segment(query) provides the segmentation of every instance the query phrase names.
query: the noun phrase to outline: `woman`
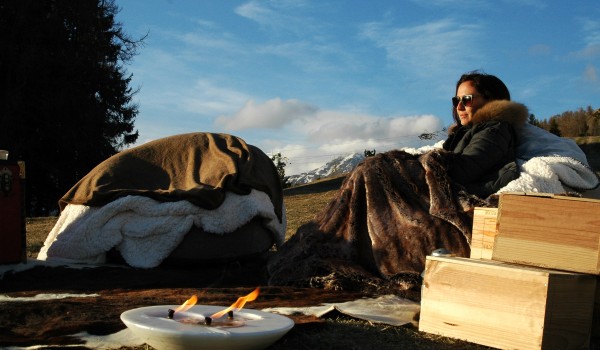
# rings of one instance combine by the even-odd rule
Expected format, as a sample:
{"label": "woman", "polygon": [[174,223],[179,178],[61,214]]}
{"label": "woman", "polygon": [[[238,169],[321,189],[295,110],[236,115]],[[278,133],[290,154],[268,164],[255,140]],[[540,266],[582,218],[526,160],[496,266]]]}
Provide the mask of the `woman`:
{"label": "woman", "polygon": [[310,222],[299,229],[279,250],[269,262],[269,283],[342,289],[396,292],[419,284],[418,277],[424,268],[426,256],[436,249],[443,247],[460,256],[469,256],[473,207],[490,205],[483,199],[515,176],[514,160],[517,131],[527,118],[527,109],[523,106],[509,101],[510,96],[506,87],[498,78],[478,72],[472,72],[462,76],[456,86],[456,95],[453,99],[455,124],[450,130],[450,134],[443,148],[417,155],[398,150],[382,153],[367,158],[348,175],[334,199]]}
{"label": "woman", "polygon": [[515,162],[518,133],[528,118],[528,109],[521,104],[510,102],[510,94],[504,83],[495,76],[477,72],[472,72],[462,75],[456,85],[456,95],[452,99],[454,108],[453,115],[456,124],[451,127],[449,136],[443,145],[444,149],[452,152],[452,158],[448,170],[452,179],[464,186],[468,192],[484,198],[496,192],[510,182],[518,177],[519,173]]}

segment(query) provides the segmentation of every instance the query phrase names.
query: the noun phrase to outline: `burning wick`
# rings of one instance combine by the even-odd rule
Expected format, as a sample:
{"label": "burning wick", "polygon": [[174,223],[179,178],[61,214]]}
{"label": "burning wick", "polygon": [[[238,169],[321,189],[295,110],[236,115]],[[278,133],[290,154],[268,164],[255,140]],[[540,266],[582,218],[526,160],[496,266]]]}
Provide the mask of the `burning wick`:
{"label": "burning wick", "polygon": [[[223,316],[227,314],[229,320],[233,320],[234,316],[234,310],[238,310],[242,309],[245,304],[250,301],[254,301],[258,297],[259,293],[259,288],[256,288],[254,291],[243,297],[239,297],[237,301],[235,302],[229,307],[221,311],[205,317],[205,325],[211,325],[212,321]],[[186,311],[196,304],[198,298],[194,295],[184,303],[180,306],[174,310],[169,308],[167,318],[169,319],[173,319],[175,313],[182,311]]]}
{"label": "burning wick", "polygon": [[[205,319],[205,324],[207,325],[211,325],[212,321],[213,321],[212,317],[208,316],[206,316]],[[228,318],[229,320],[233,320],[234,316],[233,310],[230,310],[226,313],[228,314]]]}
{"label": "burning wick", "polygon": [[186,311],[196,304],[197,300],[198,299],[196,295],[194,295],[177,308],[175,310],[171,309],[168,310],[168,314],[167,318],[169,319],[173,319],[175,313],[178,312],[182,311]]}

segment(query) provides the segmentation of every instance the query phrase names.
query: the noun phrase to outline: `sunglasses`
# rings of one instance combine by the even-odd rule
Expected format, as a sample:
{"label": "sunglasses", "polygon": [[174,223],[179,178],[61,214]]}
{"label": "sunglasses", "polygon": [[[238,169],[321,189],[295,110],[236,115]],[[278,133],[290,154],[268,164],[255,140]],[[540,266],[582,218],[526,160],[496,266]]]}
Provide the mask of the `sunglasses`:
{"label": "sunglasses", "polygon": [[454,107],[457,107],[459,103],[462,103],[464,107],[469,107],[472,105],[473,99],[476,95],[472,94],[468,94],[470,95],[465,95],[461,97],[458,96],[452,97],[452,103]]}

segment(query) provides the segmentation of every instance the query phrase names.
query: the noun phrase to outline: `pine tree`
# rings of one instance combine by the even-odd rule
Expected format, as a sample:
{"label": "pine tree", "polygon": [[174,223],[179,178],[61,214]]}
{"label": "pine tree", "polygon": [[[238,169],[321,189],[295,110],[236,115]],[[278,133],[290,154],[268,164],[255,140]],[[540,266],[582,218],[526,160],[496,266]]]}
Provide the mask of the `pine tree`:
{"label": "pine tree", "polygon": [[530,125],[531,124],[535,126],[540,126],[540,123],[536,118],[534,114],[531,114],[530,113],[528,121]]}
{"label": "pine tree", "polygon": [[142,41],[129,39],[115,19],[118,9],[112,0],[0,0],[0,88],[0,149],[9,149],[12,158],[24,160],[27,167],[27,187],[28,203],[35,197],[40,206],[55,207],[59,198],[95,165],[137,140],[138,134],[133,127],[139,108],[132,101],[135,91],[130,86],[132,76],[125,71],[124,64],[133,57]]}
{"label": "pine tree", "polygon": [[551,118],[550,121],[550,127],[549,132],[554,134],[558,136],[561,136],[561,132],[559,128],[559,124],[558,123],[557,118]]}
{"label": "pine tree", "polygon": [[288,180],[285,175],[285,168],[289,161],[287,157],[283,157],[281,153],[279,152],[277,153],[272,155],[271,159],[274,163],[276,167],[278,175],[280,179],[281,184],[283,188],[286,188],[290,186]]}

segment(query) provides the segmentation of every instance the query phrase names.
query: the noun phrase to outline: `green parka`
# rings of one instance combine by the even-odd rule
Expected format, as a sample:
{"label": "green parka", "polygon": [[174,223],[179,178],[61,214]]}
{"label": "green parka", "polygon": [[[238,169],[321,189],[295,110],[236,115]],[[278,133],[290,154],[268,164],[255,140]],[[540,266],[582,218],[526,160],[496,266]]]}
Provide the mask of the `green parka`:
{"label": "green parka", "polygon": [[496,100],[487,103],[474,114],[470,124],[451,128],[448,139],[443,144],[444,149],[453,152],[448,168],[449,175],[455,181],[465,187],[468,192],[484,198],[494,193],[519,176],[519,172],[515,162],[518,135],[521,128],[528,119],[528,110],[524,105],[506,100]]}

